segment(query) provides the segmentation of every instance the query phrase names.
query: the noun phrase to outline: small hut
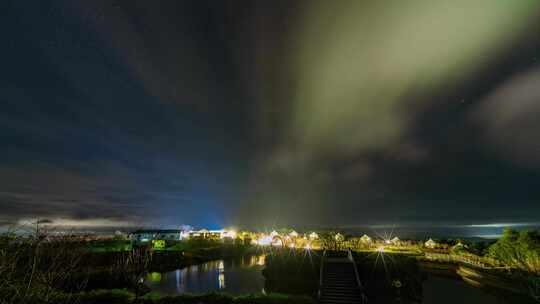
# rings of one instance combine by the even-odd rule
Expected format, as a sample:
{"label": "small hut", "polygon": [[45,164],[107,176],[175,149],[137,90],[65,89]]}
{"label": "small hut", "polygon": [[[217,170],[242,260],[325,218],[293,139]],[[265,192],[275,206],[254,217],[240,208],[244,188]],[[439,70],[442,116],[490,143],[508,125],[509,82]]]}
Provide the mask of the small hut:
{"label": "small hut", "polygon": [[363,243],[371,243],[372,241],[372,239],[368,236],[365,234],[360,238],[360,241]]}
{"label": "small hut", "polygon": [[430,238],[429,240],[424,243],[424,246],[427,248],[434,249],[437,245],[437,243]]}
{"label": "small hut", "polygon": [[454,252],[464,251],[468,249],[468,246],[464,245],[460,240],[457,244],[452,247],[451,246],[451,251]]}

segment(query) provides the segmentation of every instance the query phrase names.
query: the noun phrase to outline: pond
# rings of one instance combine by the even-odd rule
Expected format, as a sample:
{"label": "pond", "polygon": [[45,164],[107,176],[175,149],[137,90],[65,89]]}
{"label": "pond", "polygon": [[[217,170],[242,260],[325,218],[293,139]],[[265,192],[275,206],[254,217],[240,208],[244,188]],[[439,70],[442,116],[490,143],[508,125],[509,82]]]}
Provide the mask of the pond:
{"label": "pond", "polygon": [[[200,294],[211,292],[223,292],[235,295],[265,293],[265,279],[262,274],[265,263],[265,255],[257,255],[231,259],[225,259],[213,261],[191,266],[173,271],[162,273],[153,272],[149,274],[144,283],[153,290],[162,294],[172,295],[185,293]],[[490,291],[472,286],[459,279],[436,275],[429,273],[422,284],[422,304],[453,304],[457,303],[468,304],[485,303],[500,304],[523,303],[523,299],[517,300],[512,297],[497,295]]]}
{"label": "pond", "polygon": [[250,293],[264,293],[264,284],[265,280],[262,274],[262,270],[264,267],[265,255],[255,255],[229,259],[225,259],[212,261],[197,265],[193,265],[185,268],[163,273],[154,272],[149,274],[146,280],[146,285],[154,291],[170,295],[186,293],[199,294],[218,291],[236,295]]}
{"label": "pond", "polygon": [[487,303],[494,304],[501,304],[522,303],[520,302],[515,302],[515,299],[509,299],[506,297],[497,296],[489,293],[484,289],[472,286],[461,280],[431,275],[428,275],[427,279],[423,284],[423,304],[456,304],[454,303],[469,304]]}

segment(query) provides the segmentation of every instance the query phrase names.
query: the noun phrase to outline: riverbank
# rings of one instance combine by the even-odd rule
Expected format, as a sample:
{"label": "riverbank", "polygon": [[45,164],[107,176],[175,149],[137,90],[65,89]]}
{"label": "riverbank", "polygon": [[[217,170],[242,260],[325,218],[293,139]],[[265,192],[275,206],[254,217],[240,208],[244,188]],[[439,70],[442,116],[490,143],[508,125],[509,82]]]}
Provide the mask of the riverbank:
{"label": "riverbank", "polygon": [[[317,294],[322,250],[314,250],[310,247],[268,246],[255,246],[232,242],[227,243],[207,240],[191,240],[166,243],[167,246],[156,248],[149,243],[135,246],[124,241],[94,243],[65,241],[8,242],[1,253],[5,255],[5,259],[0,261],[13,271],[4,276],[7,286],[13,286],[7,293],[16,299],[8,303],[21,303],[18,293],[24,287],[33,299],[50,299],[55,296],[107,294],[106,289],[118,294],[122,290],[130,294],[138,294],[155,299],[170,298],[152,293],[146,281],[168,278],[172,288],[168,290],[174,295],[192,291],[202,293],[214,290],[224,290],[223,278],[238,276],[232,261],[228,262],[223,260],[263,253],[267,255],[265,269],[261,270],[263,262],[258,262],[255,270],[265,278],[255,289],[234,291],[235,294],[258,292],[293,294],[315,298]],[[415,303],[422,299],[422,286],[427,274],[448,277],[497,294],[500,290],[515,294],[527,292],[527,276],[508,276],[507,269],[495,269],[487,270],[485,266],[472,267],[458,259],[426,259],[428,253],[418,247],[394,246],[372,247],[354,252],[360,278],[372,303],[389,303],[399,298],[402,303]],[[189,284],[201,285],[200,278],[203,273],[210,274],[213,284],[219,282],[220,287],[211,289],[191,288]],[[204,262],[222,260],[211,267],[204,266]],[[245,279],[232,284],[248,285]],[[236,303],[232,296],[225,303]],[[524,284],[518,288],[514,287],[519,282]],[[431,256],[443,256],[439,252]],[[161,290],[165,295],[166,287]]]}
{"label": "riverbank", "polygon": [[[353,253],[357,265],[360,278],[370,303],[394,303],[398,298],[401,303],[418,303],[423,301],[424,288],[438,288],[434,290],[428,290],[428,294],[432,295],[445,290],[441,284],[448,284],[448,291],[462,288],[465,294],[473,294],[480,298],[485,297],[486,300],[494,298],[501,299],[501,303],[535,303],[528,292],[526,282],[523,277],[515,276],[509,276],[502,270],[496,270],[488,271],[454,263],[449,263],[423,259],[419,254],[362,251]],[[277,292],[296,293],[303,293],[315,297],[318,291],[320,259],[323,251],[315,251],[295,250],[282,248],[274,251],[267,258],[267,266],[263,273],[266,279],[267,288]],[[440,280],[435,284],[425,284],[432,281],[432,277],[443,278],[449,281]],[[471,289],[479,290],[474,293]]]}
{"label": "riverbank", "polygon": [[108,241],[91,242],[86,248],[87,263],[94,268],[107,267],[112,263],[119,259],[125,258],[126,253],[130,253],[134,250],[142,250],[149,253],[148,271],[167,271],[222,258],[234,257],[256,253],[259,248],[249,245],[245,245],[242,243],[225,243],[217,241],[205,240],[196,240],[170,241],[164,242],[165,246],[157,248],[153,247],[149,244],[135,244],[131,241],[119,240],[106,240]]}
{"label": "riverbank", "polygon": [[495,295],[500,298],[511,299],[517,303],[536,303],[530,293],[528,278],[527,274],[516,272],[513,273],[500,270],[490,270],[473,267],[457,263],[441,262],[419,259],[418,264],[422,272],[427,274],[464,282],[471,286],[485,290],[489,293]]}
{"label": "riverbank", "polygon": [[[140,287],[138,281],[145,278],[148,273],[160,273],[172,271],[185,268],[194,265],[199,265],[210,261],[255,255],[259,253],[259,249],[252,246],[228,244],[221,244],[217,246],[214,244],[210,247],[196,247],[184,248],[187,250],[146,250],[142,248],[138,251],[87,252],[85,258],[86,263],[78,272],[74,281],[81,282],[85,281],[84,290],[88,291],[97,289],[124,288],[131,290],[135,290]],[[71,290],[74,288],[70,285],[67,289]],[[147,291],[143,286],[143,291]]]}

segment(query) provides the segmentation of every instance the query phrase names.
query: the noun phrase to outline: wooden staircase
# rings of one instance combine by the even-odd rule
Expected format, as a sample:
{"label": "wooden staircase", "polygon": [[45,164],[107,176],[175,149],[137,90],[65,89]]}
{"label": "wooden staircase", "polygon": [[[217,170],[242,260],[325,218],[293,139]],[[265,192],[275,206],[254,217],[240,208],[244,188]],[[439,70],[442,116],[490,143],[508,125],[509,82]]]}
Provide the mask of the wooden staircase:
{"label": "wooden staircase", "polygon": [[350,251],[347,253],[343,252],[324,253],[320,272],[321,276],[319,292],[319,303],[324,304],[366,304],[367,300],[364,294],[362,285],[361,285],[354,260]]}

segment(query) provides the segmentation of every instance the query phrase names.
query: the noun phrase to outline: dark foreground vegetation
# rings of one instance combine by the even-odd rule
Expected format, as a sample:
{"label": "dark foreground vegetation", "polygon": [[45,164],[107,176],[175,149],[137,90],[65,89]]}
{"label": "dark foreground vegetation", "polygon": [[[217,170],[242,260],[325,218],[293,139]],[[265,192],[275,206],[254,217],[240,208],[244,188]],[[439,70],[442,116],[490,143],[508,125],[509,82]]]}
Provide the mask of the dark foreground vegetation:
{"label": "dark foreground vegetation", "polygon": [[304,296],[292,296],[280,294],[235,296],[217,293],[213,293],[202,295],[193,295],[163,296],[158,294],[150,293],[141,296],[137,296],[134,292],[123,289],[109,289],[105,290],[94,290],[86,292],[72,293],[62,293],[60,292],[52,294],[47,299],[39,298],[28,298],[20,302],[0,302],[1,303],[25,303],[46,304],[50,303],[63,304],[70,304],[74,303],[83,304],[283,304],[287,303],[298,304],[314,304],[313,298]]}
{"label": "dark foreground vegetation", "polygon": [[309,299],[301,297],[290,297],[282,295],[254,296],[237,297],[213,294],[204,296],[190,296],[162,297],[151,292],[141,281],[151,271],[165,271],[220,258],[239,256],[252,252],[254,248],[242,245],[226,244],[211,241],[201,240],[178,242],[160,250],[146,246],[125,246],[126,241],[120,240],[101,241],[99,243],[75,240],[68,238],[22,237],[14,235],[1,235],[0,240],[0,303],[134,303],[309,303]]}

